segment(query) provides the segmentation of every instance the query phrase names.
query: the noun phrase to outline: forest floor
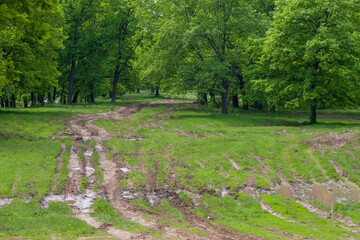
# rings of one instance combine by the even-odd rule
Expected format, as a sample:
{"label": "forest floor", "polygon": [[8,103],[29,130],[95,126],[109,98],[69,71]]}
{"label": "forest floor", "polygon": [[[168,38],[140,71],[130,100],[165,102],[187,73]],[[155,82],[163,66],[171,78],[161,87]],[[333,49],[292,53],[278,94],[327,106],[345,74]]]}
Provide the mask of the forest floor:
{"label": "forest floor", "polygon": [[43,108],[0,110],[0,239],[22,238],[29,239],[226,239],[360,239],[360,163],[360,113],[356,111],[322,111],[319,117],[319,124],[307,125],[307,115],[301,112],[286,112],[270,113],[263,111],[246,112],[239,110],[225,116],[217,109],[199,106],[186,100],[158,99],[132,95],[132,99],[116,104],[83,104],[72,106],[51,106]]}

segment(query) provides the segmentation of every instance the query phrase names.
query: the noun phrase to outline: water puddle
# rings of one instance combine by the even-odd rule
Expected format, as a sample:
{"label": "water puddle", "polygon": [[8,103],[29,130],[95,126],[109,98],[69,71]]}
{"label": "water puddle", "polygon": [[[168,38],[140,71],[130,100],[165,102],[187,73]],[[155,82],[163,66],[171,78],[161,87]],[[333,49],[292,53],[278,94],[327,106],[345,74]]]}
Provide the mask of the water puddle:
{"label": "water puddle", "polygon": [[289,198],[289,199],[294,201],[295,199],[293,195],[293,192],[290,186],[291,185],[285,184],[281,184],[279,187],[275,188],[276,193],[278,193],[278,194],[283,196]]}
{"label": "water puddle", "polygon": [[229,192],[228,190],[224,189],[221,191],[221,197],[223,198],[227,196],[228,196]]}
{"label": "water puddle", "polygon": [[87,166],[85,168],[85,175],[88,177],[94,174],[95,170],[94,168]]}
{"label": "water puddle", "polygon": [[10,199],[6,198],[4,199],[0,199],[0,206],[8,205],[12,203],[14,199]]}
{"label": "water puddle", "polygon": [[358,187],[354,184],[350,182],[341,182],[329,181],[328,183],[316,184],[313,187],[313,191],[312,193],[315,199],[322,203],[326,206],[330,208],[337,202],[359,201],[360,200],[359,191]]}
{"label": "water puddle", "polygon": [[89,157],[91,157],[93,155],[93,151],[85,151],[84,154],[84,156]]}
{"label": "water puddle", "polygon": [[98,198],[97,193],[96,193],[91,190],[86,190],[85,193],[77,195],[51,195],[46,197],[41,201],[41,205],[43,208],[47,208],[51,203],[58,202],[64,202],[66,203],[76,211],[83,213],[88,213],[92,211],[91,206],[94,201]]}
{"label": "water puddle", "polygon": [[252,198],[255,199],[261,195],[271,195],[276,194],[276,192],[272,190],[269,190],[257,188],[247,186],[243,189],[239,191],[239,193],[243,193]]}
{"label": "water puddle", "polygon": [[140,141],[144,139],[142,138],[118,138],[120,139],[128,141]]}

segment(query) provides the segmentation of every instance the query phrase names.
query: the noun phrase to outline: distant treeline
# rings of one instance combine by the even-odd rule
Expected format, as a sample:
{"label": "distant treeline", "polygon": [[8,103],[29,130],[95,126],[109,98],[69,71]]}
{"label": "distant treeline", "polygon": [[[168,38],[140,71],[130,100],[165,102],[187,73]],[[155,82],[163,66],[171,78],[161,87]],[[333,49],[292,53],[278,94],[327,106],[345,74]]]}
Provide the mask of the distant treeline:
{"label": "distant treeline", "polygon": [[246,110],[250,108],[265,108],[274,111],[278,108],[310,108],[311,123],[316,123],[316,108],[358,106],[360,97],[359,71],[360,67],[360,0],[59,0],[7,0],[0,2],[0,97],[1,107],[15,107],[17,102],[24,106],[30,103],[60,102],[66,105],[80,101],[94,102],[97,96],[106,94],[115,102],[117,94],[127,91],[133,92],[140,88],[153,89],[157,94],[161,91],[180,93],[190,90],[198,92],[199,103],[219,106],[224,114],[229,113],[229,106]]}

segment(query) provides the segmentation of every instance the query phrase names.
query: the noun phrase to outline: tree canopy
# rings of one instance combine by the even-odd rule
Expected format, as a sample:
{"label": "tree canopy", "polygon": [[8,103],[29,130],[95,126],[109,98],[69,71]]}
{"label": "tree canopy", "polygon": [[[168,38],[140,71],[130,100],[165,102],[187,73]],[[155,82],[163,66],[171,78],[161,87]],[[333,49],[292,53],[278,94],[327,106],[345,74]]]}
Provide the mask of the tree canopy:
{"label": "tree canopy", "polygon": [[153,89],[158,95],[160,91],[177,92],[196,91],[200,103],[219,106],[224,114],[229,113],[231,104],[234,108],[267,108],[272,110],[283,108],[310,108],[311,122],[316,123],[316,109],[341,106],[357,106],[359,102],[359,0],[353,0],[215,0],[143,0],[139,1],[121,0],[53,0],[7,1],[0,1],[0,72],[1,106],[15,106],[15,101],[25,106],[30,102],[34,105],[38,99],[43,105],[45,100],[71,104],[80,101],[94,102],[97,96],[108,95],[114,103],[118,94],[143,88]]}

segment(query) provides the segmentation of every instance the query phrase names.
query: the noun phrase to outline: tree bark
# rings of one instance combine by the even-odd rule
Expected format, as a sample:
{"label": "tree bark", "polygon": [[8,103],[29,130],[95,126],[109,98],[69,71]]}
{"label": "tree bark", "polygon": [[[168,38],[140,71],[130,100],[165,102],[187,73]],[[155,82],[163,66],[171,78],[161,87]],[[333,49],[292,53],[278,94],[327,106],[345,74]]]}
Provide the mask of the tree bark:
{"label": "tree bark", "polygon": [[80,91],[76,91],[72,100],[73,103],[77,103],[78,99],[78,98]]}
{"label": "tree bark", "polygon": [[233,107],[237,109],[238,107],[239,109],[239,103],[238,94],[237,94],[233,96],[232,99],[232,103]]}
{"label": "tree bark", "polygon": [[202,105],[206,105],[208,102],[207,93],[201,93],[203,94],[199,93],[200,103]]}
{"label": "tree bark", "polygon": [[53,101],[52,102],[51,92],[48,92],[47,96],[48,94],[47,99],[48,104],[49,103],[52,103]]}
{"label": "tree bark", "polygon": [[276,107],[277,106],[273,105],[273,103],[269,104],[271,105],[270,109],[270,113],[271,112],[275,113],[276,111]]}
{"label": "tree bark", "polygon": [[1,107],[4,108],[4,100],[2,99],[0,99]]}
{"label": "tree bark", "polygon": [[222,113],[224,114],[228,114],[229,112],[228,95],[229,86],[228,81],[223,79],[222,81],[222,85],[223,89],[221,93],[221,97]]}
{"label": "tree bark", "polygon": [[159,92],[159,88],[156,88],[156,91],[155,96],[158,97],[160,96]]}
{"label": "tree bark", "polygon": [[39,102],[40,102],[42,107],[46,106],[45,105],[44,99],[44,95],[41,95],[37,98],[39,98]]}
{"label": "tree bark", "polygon": [[31,107],[35,107],[36,103],[36,97],[34,93],[32,91],[31,94]]}
{"label": "tree bark", "polygon": [[69,85],[69,90],[68,94],[67,103],[70,104],[72,103],[72,96],[73,92],[74,80],[76,69],[76,61],[74,60],[72,60],[71,65],[71,69]]}
{"label": "tree bark", "polygon": [[53,103],[56,103],[56,97],[57,91],[56,87],[54,87],[53,92],[53,100],[52,98]]}
{"label": "tree bark", "polygon": [[11,106],[12,108],[16,108],[16,106],[15,95],[12,95],[11,98]]}
{"label": "tree bark", "polygon": [[137,88],[137,94],[140,94],[140,88]]}
{"label": "tree bark", "polygon": [[121,65],[117,64],[116,67],[114,74],[113,84],[113,88],[111,96],[112,102],[113,103],[115,103],[116,99],[116,92],[118,80],[120,75],[120,70],[119,72],[120,66]]}
{"label": "tree bark", "polygon": [[26,96],[24,99],[24,108],[28,108],[28,100]]}
{"label": "tree bark", "polygon": [[311,104],[311,111],[310,120],[310,124],[314,124],[317,123],[316,111],[317,109],[317,101],[318,100],[314,99]]}
{"label": "tree bark", "polygon": [[90,99],[89,99],[91,103],[95,103],[94,91],[94,87],[93,83],[90,83]]}
{"label": "tree bark", "polygon": [[7,98],[5,101],[5,107],[8,108],[9,108],[9,100]]}

